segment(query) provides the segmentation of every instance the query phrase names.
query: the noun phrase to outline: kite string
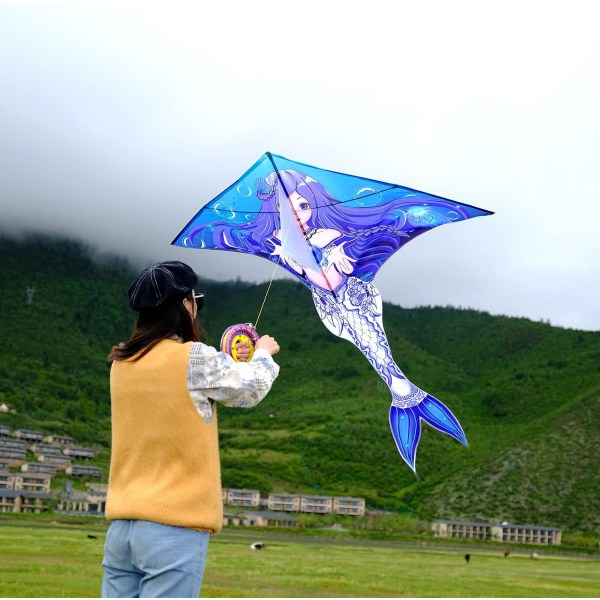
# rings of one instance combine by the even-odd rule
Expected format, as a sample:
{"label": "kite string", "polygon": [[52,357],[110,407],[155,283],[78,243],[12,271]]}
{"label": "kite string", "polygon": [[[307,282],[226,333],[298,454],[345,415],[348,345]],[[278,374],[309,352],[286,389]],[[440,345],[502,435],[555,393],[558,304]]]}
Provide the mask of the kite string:
{"label": "kite string", "polygon": [[274,279],[275,274],[279,266],[279,260],[278,260],[272,273],[265,295],[257,317],[254,326],[255,329],[258,330],[258,324],[269,293],[272,284]]}

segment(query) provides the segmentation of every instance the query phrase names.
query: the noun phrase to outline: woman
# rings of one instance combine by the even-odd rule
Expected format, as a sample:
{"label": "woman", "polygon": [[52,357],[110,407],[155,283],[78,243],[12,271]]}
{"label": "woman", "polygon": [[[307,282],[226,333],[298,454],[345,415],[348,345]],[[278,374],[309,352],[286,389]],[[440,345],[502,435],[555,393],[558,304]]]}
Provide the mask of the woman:
{"label": "woman", "polygon": [[226,354],[200,343],[196,318],[203,296],[193,292],[198,279],[191,267],[177,261],[159,263],[144,270],[129,288],[130,307],[139,314],[135,328],[128,342],[114,347],[108,358],[112,361],[110,380],[112,415],[112,450],[106,516],[111,521],[105,545],[102,597],[199,597],[210,534],[218,532],[222,524],[222,505],[216,410],[216,402],[232,407],[251,407],[260,402],[268,392],[280,369],[271,357],[279,351],[278,343],[271,336],[263,336],[257,342],[252,360],[248,363],[249,347],[238,346],[238,364]]}

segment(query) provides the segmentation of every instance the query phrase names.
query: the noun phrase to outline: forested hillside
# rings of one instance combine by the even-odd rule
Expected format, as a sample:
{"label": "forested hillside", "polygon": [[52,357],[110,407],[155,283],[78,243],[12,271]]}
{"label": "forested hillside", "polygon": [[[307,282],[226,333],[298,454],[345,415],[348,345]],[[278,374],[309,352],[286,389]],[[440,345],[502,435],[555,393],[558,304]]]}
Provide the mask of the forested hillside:
{"label": "forested hillside", "polygon": [[[405,309],[385,304],[384,323],[396,361],[410,379],[448,405],[459,418],[470,443],[469,449],[425,425],[417,457],[417,479],[399,456],[388,427],[389,392],[356,347],[331,335],[318,319],[309,293],[302,285],[287,281],[274,282],[259,327],[279,340],[281,374],[271,394],[256,409],[219,410],[224,485],[272,491],[297,491],[366,497],[369,507],[406,511],[415,516],[543,524],[589,533],[600,530],[600,441],[600,333],[554,328],[548,324],[450,308]],[[17,414],[0,414],[0,423],[68,433],[80,441],[110,445],[109,365],[105,358],[112,345],[128,337],[135,318],[127,306],[126,288],[136,273],[125,261],[98,256],[77,242],[30,235],[22,239],[0,237],[2,281],[0,296],[0,402],[16,409]],[[205,281],[200,285],[207,295],[200,320],[208,343],[217,344],[226,325],[255,320],[267,286]],[[35,288],[32,303],[27,302],[27,288]]]}

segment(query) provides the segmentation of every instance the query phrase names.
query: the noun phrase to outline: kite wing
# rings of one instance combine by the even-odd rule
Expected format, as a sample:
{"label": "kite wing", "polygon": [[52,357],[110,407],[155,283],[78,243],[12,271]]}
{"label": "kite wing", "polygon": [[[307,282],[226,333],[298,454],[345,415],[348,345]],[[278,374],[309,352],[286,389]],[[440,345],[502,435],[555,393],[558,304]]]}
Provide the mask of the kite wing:
{"label": "kite wing", "polygon": [[[321,287],[333,289],[332,269],[370,282],[385,261],[402,246],[419,235],[438,226],[492,213],[486,210],[398,185],[335,172],[296,162],[267,152],[234,183],[203,207],[171,242],[178,246],[249,253],[277,262],[309,286],[318,280],[310,274],[320,272]],[[338,250],[329,261],[333,247]]]}

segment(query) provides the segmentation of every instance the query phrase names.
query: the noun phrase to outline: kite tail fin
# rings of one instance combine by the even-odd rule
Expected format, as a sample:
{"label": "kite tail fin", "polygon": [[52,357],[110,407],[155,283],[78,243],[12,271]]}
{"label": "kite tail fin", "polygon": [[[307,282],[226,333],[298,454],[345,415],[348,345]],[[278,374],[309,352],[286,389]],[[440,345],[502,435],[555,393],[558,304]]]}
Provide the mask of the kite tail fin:
{"label": "kite tail fin", "polygon": [[464,445],[468,446],[467,439],[459,422],[449,409],[440,401],[428,393],[418,404],[404,408],[392,405],[390,409],[389,419],[391,430],[399,452],[410,468],[416,473],[416,453],[421,433],[421,419],[433,427],[452,437]]}
{"label": "kite tail fin", "polygon": [[416,468],[415,464],[417,447],[420,439],[421,431],[420,416],[414,407],[402,408],[392,405],[390,409],[389,417],[390,427],[399,452],[404,460],[416,475]]}

